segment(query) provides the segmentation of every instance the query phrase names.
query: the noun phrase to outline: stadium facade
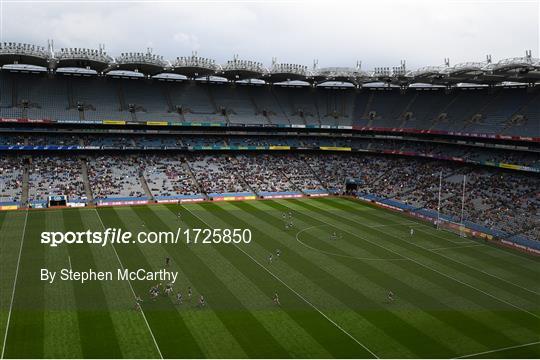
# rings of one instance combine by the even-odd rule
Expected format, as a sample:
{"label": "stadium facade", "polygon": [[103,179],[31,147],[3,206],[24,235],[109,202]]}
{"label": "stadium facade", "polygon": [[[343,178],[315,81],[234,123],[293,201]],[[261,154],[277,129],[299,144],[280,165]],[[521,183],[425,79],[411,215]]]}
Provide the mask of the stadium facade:
{"label": "stadium facade", "polygon": [[[536,84],[540,76],[540,61],[530,55],[495,62],[471,63],[407,70],[405,65],[366,72],[359,68],[312,68],[302,65],[273,63],[268,69],[261,63],[236,58],[222,65],[195,54],[169,61],[151,53],[126,53],[114,58],[100,49],[62,49],[4,42],[0,47],[0,142],[2,177],[0,184],[0,209],[66,204],[71,206],[135,204],[264,198],[318,196],[352,193],[374,203],[432,221],[441,219],[488,239],[496,239],[540,252],[538,228],[540,215],[540,92]],[[467,203],[463,201],[462,182],[466,177]]]}

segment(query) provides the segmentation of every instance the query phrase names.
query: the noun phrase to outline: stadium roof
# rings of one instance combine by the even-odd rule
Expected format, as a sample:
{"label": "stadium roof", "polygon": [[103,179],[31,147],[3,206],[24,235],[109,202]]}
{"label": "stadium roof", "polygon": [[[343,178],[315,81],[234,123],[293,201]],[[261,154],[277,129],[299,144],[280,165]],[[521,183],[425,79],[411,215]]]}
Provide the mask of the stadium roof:
{"label": "stadium roof", "polygon": [[148,76],[171,73],[182,75],[190,79],[214,76],[222,77],[230,81],[239,81],[249,79],[260,79],[272,84],[291,81],[301,81],[316,84],[332,81],[346,82],[356,85],[379,82],[401,86],[406,86],[417,83],[447,86],[465,83],[491,85],[508,82],[533,84],[540,81],[540,59],[533,58],[530,50],[525,52],[525,56],[504,59],[492,63],[490,55],[485,62],[468,62],[450,66],[449,60],[445,58],[445,66],[428,66],[414,70],[407,70],[404,61],[397,67],[378,67],[369,73],[361,70],[359,64],[355,67],[329,67],[317,69],[316,62],[312,68],[301,64],[279,63],[274,58],[269,69],[259,62],[239,59],[237,55],[225,64],[219,65],[214,60],[200,57],[195,53],[187,57],[178,57],[172,62],[152,53],[150,48],[146,52],[124,53],[114,59],[105,52],[102,45],[97,49],[63,48],[55,52],[51,41],[47,47],[21,43],[5,42],[0,44],[0,66],[9,65],[29,65],[38,66],[54,71],[61,68],[76,68],[93,70],[99,73],[107,73],[111,71],[133,71]]}

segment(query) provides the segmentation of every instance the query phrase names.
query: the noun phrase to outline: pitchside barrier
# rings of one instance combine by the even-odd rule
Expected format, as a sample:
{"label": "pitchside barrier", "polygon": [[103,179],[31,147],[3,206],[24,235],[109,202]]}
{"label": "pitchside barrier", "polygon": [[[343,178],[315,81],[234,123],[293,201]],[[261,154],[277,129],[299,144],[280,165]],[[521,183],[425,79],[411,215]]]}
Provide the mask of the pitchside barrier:
{"label": "pitchside barrier", "polygon": [[374,205],[394,211],[400,212],[408,216],[416,218],[430,223],[435,226],[439,225],[439,229],[450,231],[460,236],[467,236],[485,240],[500,246],[511,248],[531,254],[540,255],[540,242],[520,236],[512,236],[499,230],[487,228],[481,225],[466,221],[462,225],[455,222],[449,217],[442,214],[439,218],[436,212],[428,209],[419,209],[407,204],[402,203],[392,199],[385,199],[369,194],[362,194],[357,196],[358,199],[368,202]]}

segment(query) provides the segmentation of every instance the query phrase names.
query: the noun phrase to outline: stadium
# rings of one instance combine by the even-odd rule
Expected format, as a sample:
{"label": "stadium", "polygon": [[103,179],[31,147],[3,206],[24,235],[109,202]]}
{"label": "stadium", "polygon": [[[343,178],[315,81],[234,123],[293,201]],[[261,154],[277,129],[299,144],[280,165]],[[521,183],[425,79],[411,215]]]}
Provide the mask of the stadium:
{"label": "stadium", "polygon": [[516,57],[450,64],[409,69],[405,60],[395,67],[323,67],[273,61],[269,65],[235,56],[223,63],[193,54],[169,59],[151,51],[110,54],[104,48],[56,47],[51,40],[47,45],[12,42],[0,43],[0,339],[4,358],[540,358],[540,155],[540,60],[529,50]]}

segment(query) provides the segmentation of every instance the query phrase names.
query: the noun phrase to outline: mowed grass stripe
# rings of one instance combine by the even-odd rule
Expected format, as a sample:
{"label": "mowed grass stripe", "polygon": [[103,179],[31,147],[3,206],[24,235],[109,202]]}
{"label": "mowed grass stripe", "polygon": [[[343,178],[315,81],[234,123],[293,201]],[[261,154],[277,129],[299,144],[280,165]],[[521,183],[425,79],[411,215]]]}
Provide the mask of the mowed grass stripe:
{"label": "mowed grass stripe", "polygon": [[[202,357],[203,353],[196,342],[181,318],[176,312],[173,306],[170,302],[158,302],[146,301],[142,305],[148,324],[156,339],[157,344],[163,356],[167,358],[193,358]],[[152,271],[152,267],[136,245],[137,244],[119,245],[115,246],[116,250],[125,269],[129,269],[135,271],[140,268]],[[115,208],[101,208],[97,210],[106,227],[127,229],[135,233],[137,224],[127,223],[122,219]],[[132,281],[131,283],[136,294],[140,296],[144,294],[148,294],[150,287],[156,285],[156,281]]]}
{"label": "mowed grass stripe", "polygon": [[[374,300],[352,287],[334,274],[325,270],[296,253],[292,251],[281,259],[297,271],[302,273],[307,277],[311,277],[319,279],[318,285],[341,300],[347,306],[349,310],[355,312],[370,323],[404,346],[412,353],[419,357],[425,357],[450,356],[454,354],[453,350],[440,342],[429,334],[407,322],[385,308],[381,303]],[[232,205],[258,216],[266,222],[271,223],[264,211],[259,209],[253,203],[232,203]],[[257,236],[266,239],[258,243],[270,252],[281,244],[263,233],[257,233]],[[282,210],[283,206],[271,201],[265,201],[264,204]],[[369,311],[360,311],[358,304],[373,309]],[[236,218],[245,226],[250,226],[241,219]],[[278,228],[281,226],[274,220],[274,227]]]}
{"label": "mowed grass stripe", "polygon": [[44,338],[44,284],[40,279],[40,270],[45,264],[46,247],[39,242],[41,232],[45,227],[46,212],[35,212],[29,211],[28,219],[20,263],[17,283],[4,354],[4,358],[44,358],[44,348],[43,344]]}
{"label": "mowed grass stripe", "polygon": [[[531,314],[516,308],[494,296],[489,296],[488,293],[484,293],[445,276],[441,273],[433,271],[426,271],[425,277],[431,277],[435,279],[439,279],[441,283],[470,300],[475,301],[480,306],[484,305],[487,311],[491,312],[493,316],[492,321],[499,319],[504,319],[509,323],[507,328],[509,332],[515,329],[518,329],[524,332],[526,336],[529,336],[537,331],[540,323]],[[326,212],[315,206],[302,202],[297,202],[301,207],[318,213],[331,218],[337,216],[341,222],[342,226],[346,223],[353,221],[340,217],[332,213]],[[355,223],[355,226],[351,225],[356,231],[360,228],[362,232],[372,233],[377,233],[378,239],[385,238],[389,241],[385,245],[392,241],[392,237],[380,230],[371,228],[367,228],[360,223]],[[520,337],[516,332],[515,337]],[[370,213],[364,216],[372,216]]]}
{"label": "mowed grass stripe", "polygon": [[[424,231],[415,231],[414,237],[410,237],[408,226],[395,226],[393,227],[386,227],[382,230],[387,233],[396,236],[432,252],[436,253],[438,257],[446,258],[459,265],[475,272],[482,273],[496,282],[502,282],[508,288],[518,288],[519,292],[527,294],[532,297],[540,296],[540,287],[537,280],[540,272],[515,265],[515,257],[508,256],[504,258],[497,256],[493,256],[493,252],[487,252],[484,250],[491,247],[480,242],[481,240],[474,240],[469,244],[461,245],[459,244],[445,243],[434,236],[437,229],[431,229]],[[428,247],[421,243],[422,241],[429,242]]]}
{"label": "mowed grass stripe", "polygon": [[[88,358],[118,358],[122,356],[118,341],[102,287],[102,281],[88,281],[83,284],[74,280],[73,285],[75,298],[77,306],[77,313],[83,357]],[[73,271],[88,271],[91,269],[95,271],[101,271],[96,265],[90,247],[95,245],[84,243],[67,245]],[[62,212],[64,218],[65,230],[74,232],[86,230],[81,217],[81,212],[77,209]]]}
{"label": "mowed grass stripe", "polygon": [[[340,261],[352,270],[366,277],[375,283],[386,284],[399,296],[400,302],[404,300],[410,304],[414,304],[414,310],[420,318],[422,311],[439,321],[429,325],[422,322],[422,327],[429,327],[433,334],[439,335],[442,342],[444,342],[448,332],[453,328],[455,333],[461,333],[462,337],[459,344],[451,343],[446,345],[462,349],[468,345],[479,344],[489,347],[494,346],[502,342],[509,343],[513,341],[506,336],[493,331],[495,329],[474,316],[474,312],[459,309],[452,306],[455,301],[454,296],[445,286],[441,286],[435,279],[430,279],[427,273],[410,261],[400,262],[382,262],[360,261],[344,257]],[[337,254],[346,255],[345,251],[341,250],[341,243],[351,241],[346,235],[340,242],[330,241],[318,243],[324,250]],[[299,212],[296,216],[300,218],[307,217],[309,213],[305,214]],[[365,242],[357,243],[353,246],[363,247]],[[494,333],[489,337],[482,336],[487,332]],[[458,306],[471,306],[465,302]],[[467,341],[467,336],[471,341]]]}
{"label": "mowed grass stripe", "polygon": [[[378,245],[387,248],[408,257],[419,266],[429,271],[432,275],[436,274],[449,285],[460,285],[463,290],[461,293],[468,296],[472,300],[477,301],[479,305],[486,304],[488,309],[499,310],[520,310],[511,312],[514,314],[507,317],[512,321],[520,321],[519,325],[531,328],[537,326],[534,319],[539,320],[530,310],[535,305],[527,299],[523,298],[523,294],[515,295],[515,291],[505,288],[505,283],[495,283],[485,274],[476,274],[466,267],[407,241],[400,237],[390,234],[380,228],[366,227],[362,221],[340,215],[327,211],[311,203],[297,202],[287,204],[294,204],[310,210],[322,217],[323,221],[340,221],[344,225],[356,231],[360,230],[362,234],[355,237],[368,239],[373,242],[382,237],[388,240],[383,244]],[[375,220],[373,214],[364,213],[358,216],[365,216]],[[509,312],[501,311],[498,315],[506,316]],[[528,298],[532,294],[526,293]]]}
{"label": "mowed grass stripe", "polygon": [[[206,264],[236,296],[244,306],[252,312],[254,316],[287,352],[289,357],[331,357],[329,353],[308,334],[278,306],[273,303],[272,298],[274,293],[266,294],[260,290],[260,284],[253,283],[246,272],[255,272],[261,275],[269,275],[255,263],[249,263],[249,270],[237,265],[246,258],[243,253],[234,252],[230,255],[222,251],[222,246],[235,247],[231,245],[216,244],[212,245],[198,245],[192,246],[195,252],[201,253],[201,258],[206,259]],[[225,223],[212,227],[206,217],[198,216],[199,211],[196,205],[183,208],[188,210],[185,216],[207,228],[226,228],[231,226]],[[266,282],[277,280],[262,277]],[[209,211],[204,211],[204,215],[210,215]],[[273,291],[280,291],[275,287]]]}
{"label": "mowed grass stripe", "polygon": [[[257,357],[278,358],[287,357],[287,352],[282,346],[240,301],[220,279],[212,272],[208,268],[195,252],[191,251],[191,256],[188,255],[181,264],[185,264],[182,268],[187,275],[204,294],[215,294],[215,298],[219,295],[219,302],[222,309],[215,311],[219,318],[249,357]],[[166,224],[152,212],[147,210],[140,216],[145,218],[151,229],[158,231],[168,228]],[[205,228],[204,224],[192,222],[186,223],[191,227]],[[136,208],[135,212],[142,212],[145,208]],[[191,301],[197,301],[196,298]]]}
{"label": "mowed grass stripe", "polygon": [[[155,358],[159,357],[156,347],[142,315],[138,312],[133,310],[134,306],[133,297],[129,283],[130,282],[113,280],[101,282],[103,291],[118,343],[121,351],[124,358]],[[120,266],[115,253],[111,246],[90,245],[89,250],[96,266],[101,271],[110,271],[115,274],[117,270]],[[103,231],[102,225],[95,209],[78,209],[85,228],[94,231]]]}
{"label": "mowed grass stripe", "polygon": [[[220,244],[213,247],[221,253],[223,257],[228,259],[234,267],[251,281],[264,296],[264,303],[266,307],[285,313],[287,317],[281,316],[275,320],[279,321],[277,331],[282,327],[288,326],[288,330],[276,335],[289,338],[280,341],[290,347],[292,342],[297,343],[296,347],[303,347],[308,346],[309,350],[304,350],[300,353],[296,353],[288,348],[291,357],[340,357],[361,356],[371,357],[371,355],[361,348],[345,334],[316,311],[312,307],[290,291],[287,287],[272,277],[251,259],[240,251],[233,244]],[[200,216],[202,220],[216,228],[238,228],[237,220],[228,213],[219,208],[217,210],[204,208],[204,212],[197,211],[197,206],[190,207],[190,216],[195,217]],[[286,305],[278,307],[272,303],[272,297],[276,291],[283,300],[286,293]]]}
{"label": "mowed grass stripe", "polygon": [[[232,257],[222,251],[222,245],[214,244],[209,245],[200,244],[189,246],[204,261],[206,265],[235,296],[242,304],[286,351],[289,357],[331,357],[329,353],[308,334],[278,306],[273,303],[272,299],[273,293],[269,295],[261,291],[259,285],[252,282],[245,272],[243,268],[238,266],[238,261],[243,261],[243,254],[234,253]],[[197,205],[182,208],[183,218],[189,223],[195,223],[208,229],[208,220],[202,217],[194,216],[192,211],[197,211]],[[251,264],[248,271],[253,272],[265,271]],[[219,300],[210,306],[226,310]],[[212,228],[225,228],[229,225],[221,225]],[[214,293],[213,298],[218,299]],[[233,245],[224,245],[230,247]]]}
{"label": "mowed grass stripe", "polygon": [[[322,280],[334,282],[333,278],[329,279],[322,279],[321,274],[331,274],[358,291],[371,290],[369,286],[363,287],[359,286],[359,279],[355,275],[347,277],[347,270],[332,258],[324,257],[319,253],[309,252],[294,239],[294,233],[284,230],[280,213],[275,215],[276,211],[268,207],[265,202],[249,202],[249,204],[255,206],[265,214],[263,222],[260,215],[251,210],[247,212],[236,208],[237,203],[218,203],[220,207],[242,218],[246,224],[250,224],[251,228],[255,227],[265,236],[258,236],[249,246],[242,249],[253,259],[257,259],[269,269],[276,276],[285,281],[293,289],[298,292],[342,328],[364,343],[369,345],[371,350],[383,357],[398,357],[397,353],[404,357],[417,357],[409,349],[361,316],[361,309],[367,309],[366,305],[357,301],[356,296],[352,300],[355,305],[354,309],[359,311],[352,311],[341,299],[342,292],[331,292],[325,287],[320,286]],[[320,273],[302,273],[291,267],[298,262],[289,265],[290,254],[295,254],[324,271]],[[266,246],[269,240],[264,237],[270,235],[282,252],[279,260],[269,264],[268,259],[269,251],[276,251]],[[276,221],[276,225],[271,224],[266,221]],[[287,301],[283,297],[283,302]]]}
{"label": "mowed grass stripe", "polygon": [[[436,262],[453,270],[454,275],[461,273],[478,280],[479,284],[487,284],[492,287],[495,287],[499,294],[502,291],[520,299],[508,299],[514,302],[521,300],[525,301],[525,306],[530,307],[530,305],[538,305],[539,296],[509,282],[506,282],[482,272],[475,268],[472,268],[455,261],[442,254],[424,249],[405,239],[403,235],[392,233],[393,229],[379,228],[372,228],[371,233],[386,234],[391,242],[396,243],[395,239],[399,241],[406,249],[419,254],[433,258]],[[380,215],[373,213],[368,214],[361,212],[357,212],[357,208],[361,206],[359,203],[357,206],[350,206],[337,199],[329,202],[320,200],[320,203],[327,204],[333,207],[348,211],[349,213],[373,220],[388,221],[392,222],[392,220],[388,220]],[[345,220],[349,223],[354,223],[362,227],[363,230],[367,228],[351,218]],[[532,273],[537,279],[540,274],[540,271],[536,271],[537,274]],[[308,206],[315,206],[315,203]]]}
{"label": "mowed grass stripe", "polygon": [[[483,307],[476,307],[476,312],[455,311],[453,305],[456,296],[438,283],[437,279],[432,279],[425,271],[409,261],[401,262],[365,262],[344,258],[340,260],[349,266],[352,270],[357,269],[358,273],[375,283],[386,284],[398,294],[399,298],[405,300],[414,306],[415,315],[411,320],[411,324],[416,324],[421,329],[428,327],[432,335],[439,338],[442,342],[455,349],[465,348],[480,344],[490,346],[500,341],[513,342],[509,338],[503,335],[496,335],[490,339],[477,335],[487,331],[493,331],[492,324],[486,324],[478,312],[483,311]],[[314,214],[309,211],[295,211],[295,218],[314,218]],[[421,319],[422,313],[426,313],[437,321],[429,325]],[[362,248],[366,242],[353,241],[345,235],[341,241],[349,242]],[[448,333],[461,334],[458,344],[448,338]],[[460,301],[462,308],[472,308],[468,302]],[[283,205],[279,209],[283,211],[297,210],[295,208],[288,208]],[[327,250],[340,254],[339,249],[334,247]],[[340,226],[335,224],[335,228],[339,231]],[[469,327],[464,327],[464,324],[469,324]]]}
{"label": "mowed grass stripe", "polygon": [[[44,287],[45,310],[44,315],[44,356],[47,358],[71,358],[75,357],[79,358],[83,357],[81,346],[81,342],[73,283],[70,281],[60,281],[57,274],[56,280],[51,284],[47,283]],[[52,271],[59,271],[63,268],[69,268],[68,253],[69,244],[57,247],[47,249],[45,261],[46,268]],[[46,231],[57,231],[65,229],[64,216],[65,212],[48,211],[46,217]]]}
{"label": "mowed grass stripe", "polygon": [[[528,275],[531,272],[538,272],[538,257],[521,252],[512,249],[500,247],[489,243],[483,243],[485,246],[474,248],[463,248],[478,257],[480,261],[484,255],[498,260],[503,266],[494,268],[514,268],[522,274]],[[437,230],[432,226],[419,219],[412,218],[403,216],[390,210],[376,207],[373,205],[354,198],[339,198],[340,203],[346,204],[353,207],[359,211],[364,211],[364,208],[377,209],[372,214],[381,216],[386,219],[395,220],[395,222],[403,221],[404,218],[416,223],[418,225],[417,229],[423,234],[432,236],[434,239],[446,241],[447,244],[451,245],[458,241],[465,241],[449,231],[441,231]],[[481,240],[471,239],[471,244],[477,243],[481,243]]]}
{"label": "mowed grass stripe", "polygon": [[[425,225],[420,227],[416,227],[416,232],[414,237],[414,241],[417,245],[421,245],[418,240],[429,242],[431,246],[427,249],[446,247],[449,249],[439,252],[439,256],[449,256],[478,269],[484,269],[489,273],[493,273],[498,276],[511,282],[516,282],[523,287],[527,287],[540,289],[537,279],[540,274],[539,267],[540,261],[524,254],[520,253],[511,252],[507,249],[498,248],[493,245],[488,245],[484,242],[478,239],[470,240],[470,244],[482,245],[475,247],[467,247],[460,244],[456,244],[455,241],[464,241],[452,233],[445,231],[439,231],[432,227]],[[359,206],[366,206],[357,200],[347,199],[340,199],[339,201],[334,202],[346,207],[339,207],[345,211],[358,212]],[[387,210],[382,209],[378,212],[374,212],[373,215],[379,218],[383,218],[387,221],[399,221],[398,215],[394,214]],[[386,227],[380,230],[390,233],[395,234],[400,230],[409,231],[407,226],[399,227]],[[327,199],[320,201],[325,203]]]}
{"label": "mowed grass stripe", "polygon": [[4,345],[5,334],[10,307],[16,272],[18,257],[21,245],[24,222],[26,216],[26,212],[15,211],[11,212],[5,211],[0,213],[0,305],[0,354]]}
{"label": "mowed grass stripe", "polygon": [[[165,257],[171,258],[171,265],[167,270],[179,272],[179,277],[173,287],[175,295],[167,299],[161,298],[157,301],[172,301],[177,312],[182,318],[207,358],[231,357],[238,358],[247,358],[246,354],[241,346],[220,319],[213,308],[211,296],[214,300],[220,298],[220,294],[212,295],[203,290],[211,291],[209,286],[201,290],[198,285],[208,286],[207,279],[196,282],[186,274],[193,268],[190,263],[193,256],[192,251],[184,242],[176,244],[139,244],[141,251],[151,264],[155,267],[163,266]],[[152,207],[122,208],[122,218],[137,224],[143,221],[155,224],[155,218],[163,221],[163,228],[159,225],[161,231],[176,231],[176,226],[186,227],[185,223],[180,223],[176,217],[172,215],[167,208],[160,206],[150,206]],[[204,293],[210,305],[203,311],[197,308],[197,300],[200,293]],[[183,304],[176,304],[176,292],[181,292],[183,296]],[[189,300],[187,294],[188,287],[192,287],[193,299]]]}

